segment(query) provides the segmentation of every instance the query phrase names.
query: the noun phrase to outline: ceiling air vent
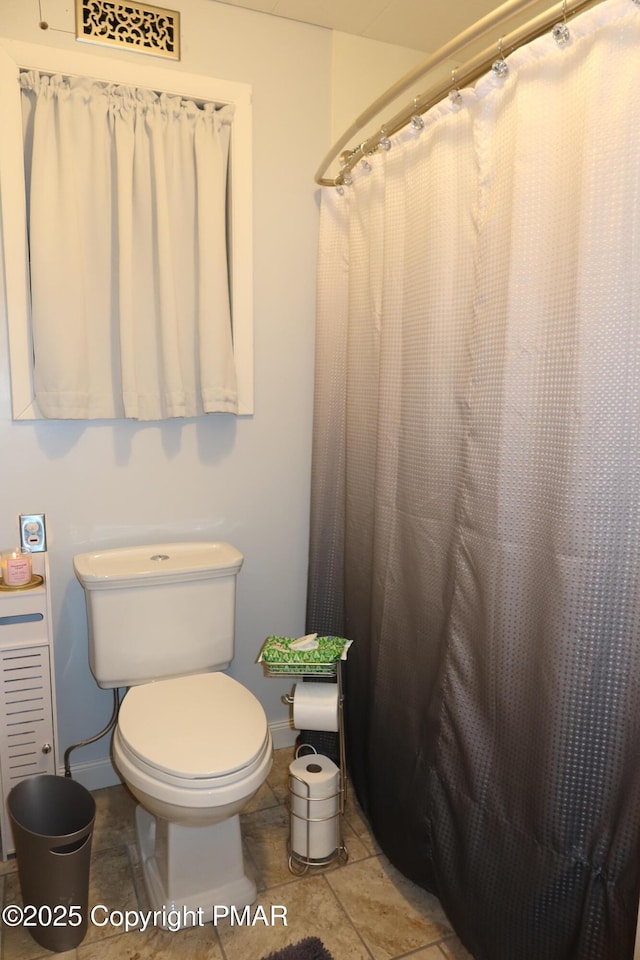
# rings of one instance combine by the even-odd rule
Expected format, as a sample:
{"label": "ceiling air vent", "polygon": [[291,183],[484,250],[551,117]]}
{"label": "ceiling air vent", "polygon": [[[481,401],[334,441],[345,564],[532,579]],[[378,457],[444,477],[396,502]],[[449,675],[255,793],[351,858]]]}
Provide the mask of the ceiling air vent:
{"label": "ceiling air vent", "polygon": [[116,0],[76,0],[76,38],[81,41],[104,44],[130,49],[139,52],[179,60],[180,56],[180,12],[141,3],[116,2]]}

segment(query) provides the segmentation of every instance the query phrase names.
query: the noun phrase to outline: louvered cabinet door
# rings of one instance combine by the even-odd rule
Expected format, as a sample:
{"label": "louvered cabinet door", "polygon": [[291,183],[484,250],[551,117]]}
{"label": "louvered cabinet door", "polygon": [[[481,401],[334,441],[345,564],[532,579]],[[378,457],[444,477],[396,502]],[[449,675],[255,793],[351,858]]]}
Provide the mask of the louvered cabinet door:
{"label": "louvered cabinet door", "polygon": [[0,827],[4,857],[13,852],[13,844],[6,801],[11,788],[22,779],[34,775],[55,773],[55,760],[52,697],[52,676],[49,644],[0,649],[0,706],[2,718],[0,745],[0,766],[3,800]]}

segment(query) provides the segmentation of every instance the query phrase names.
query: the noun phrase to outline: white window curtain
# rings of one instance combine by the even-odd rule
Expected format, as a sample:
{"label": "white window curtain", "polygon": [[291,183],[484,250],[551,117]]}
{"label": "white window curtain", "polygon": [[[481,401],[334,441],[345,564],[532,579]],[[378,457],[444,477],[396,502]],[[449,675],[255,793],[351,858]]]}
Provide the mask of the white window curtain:
{"label": "white window curtain", "polygon": [[34,71],[21,74],[28,206],[35,396],[42,415],[52,418],[129,418],[153,420],[215,412],[238,412],[230,312],[226,240],[226,181],[232,107],[201,106],[174,96],[97,82],[91,79],[41,75]]}

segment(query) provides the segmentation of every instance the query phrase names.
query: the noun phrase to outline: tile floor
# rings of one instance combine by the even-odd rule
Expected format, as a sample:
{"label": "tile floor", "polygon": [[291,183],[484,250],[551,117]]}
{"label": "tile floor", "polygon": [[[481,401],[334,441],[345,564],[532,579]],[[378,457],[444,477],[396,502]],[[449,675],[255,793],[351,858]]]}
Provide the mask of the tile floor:
{"label": "tile floor", "polygon": [[[123,933],[120,927],[90,925],[80,947],[57,955],[66,960],[215,960],[258,960],[272,952],[309,936],[319,936],[335,960],[394,960],[407,957],[417,960],[472,960],[453,932],[437,899],[401,876],[379,850],[350,791],[347,798],[344,833],[349,853],[349,862],[311,870],[299,879],[289,872],[287,862],[288,814],[284,803],[288,789],[287,769],[292,756],[291,748],[276,751],[271,775],[242,816],[246,853],[257,875],[258,901],[268,916],[271,905],[286,907],[287,925],[232,925],[226,920],[172,932],[159,929]],[[96,791],[97,813],[93,841],[89,907],[100,903],[119,911],[148,909],[136,855],[133,830],[134,801],[122,786]],[[39,946],[23,928],[0,927],[1,960],[29,960],[53,954]],[[3,905],[21,903],[15,860],[0,865]]]}

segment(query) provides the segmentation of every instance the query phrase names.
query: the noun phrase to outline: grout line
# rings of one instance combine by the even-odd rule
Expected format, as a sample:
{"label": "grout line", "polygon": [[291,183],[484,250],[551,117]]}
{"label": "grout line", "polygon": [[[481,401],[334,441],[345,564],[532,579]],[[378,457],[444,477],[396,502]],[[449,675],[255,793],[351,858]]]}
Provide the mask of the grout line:
{"label": "grout line", "polygon": [[[310,871],[299,876],[290,874],[290,878],[278,882],[270,886],[265,888],[265,892],[288,886],[292,883],[307,878],[318,878],[325,879],[349,867],[350,865],[363,863],[375,858],[379,855],[372,853],[356,860],[350,860],[339,866],[316,873],[312,872],[314,868],[310,866]],[[332,892],[335,894],[332,887]]]}
{"label": "grout line", "polygon": [[440,948],[440,943],[443,941],[438,941],[433,943],[420,946],[405,953],[399,954],[390,959],[393,960],[410,960],[411,957],[415,957],[423,951],[428,949],[435,948],[441,956],[445,957]]}
{"label": "grout line", "polygon": [[259,881],[262,888],[256,890],[258,895],[267,890],[266,882],[263,875],[258,866],[250,845],[246,843],[243,838],[242,843],[243,856],[247,857],[251,866],[253,874],[253,878],[257,889]]}
{"label": "grout line", "polygon": [[[341,918],[338,926],[355,934],[355,942],[360,943],[363,956],[369,960],[376,960],[375,945],[369,946],[332,883],[332,877],[351,866],[373,860],[380,863],[381,851],[370,852],[368,846],[355,829],[349,818],[345,814],[345,825],[354,833],[354,840],[364,847],[365,856],[316,871],[312,867],[304,877],[322,880],[331,893],[331,898],[337,906]],[[286,898],[286,890],[292,884],[304,881],[304,878],[291,874],[267,886],[267,879],[259,868],[257,854],[249,844],[243,843],[243,851],[253,872],[263,889],[258,891],[258,900],[262,896],[276,899],[279,890]],[[453,930],[449,935],[441,935],[433,943],[423,944],[406,952],[397,954],[387,960],[414,960],[423,951],[433,949],[434,956],[446,960],[445,946],[449,942],[456,942]],[[135,841],[125,842],[126,856],[135,896],[139,909],[144,909],[146,898],[142,893],[138,865],[134,863]],[[275,801],[272,806],[260,808],[244,816],[250,817],[276,809],[288,815],[286,800],[279,800],[275,790],[269,785]],[[215,939],[221,960],[230,960],[234,954],[233,941],[229,941],[230,952],[225,949],[220,930],[215,929]],[[6,956],[6,937],[0,930],[0,960],[12,960]],[[0,874],[0,906],[6,894],[6,879]],[[113,936],[94,943],[98,944],[124,934],[114,931]],[[69,960],[79,960],[77,952]]]}
{"label": "grout line", "polygon": [[348,911],[341,901],[332,885],[328,881],[326,874],[323,878],[339,907],[342,911],[362,945],[368,956],[373,960],[375,960],[374,956],[359,931],[352,919]]}
{"label": "grout line", "polygon": [[144,902],[142,898],[135,867],[131,853],[131,848],[134,847],[134,842],[125,843],[125,848],[129,871],[136,900],[138,910],[142,910]]}
{"label": "grout line", "polygon": [[222,939],[216,927],[215,933],[220,949],[222,960],[229,960],[225,949],[223,943]]}

